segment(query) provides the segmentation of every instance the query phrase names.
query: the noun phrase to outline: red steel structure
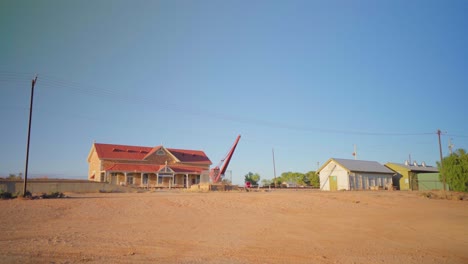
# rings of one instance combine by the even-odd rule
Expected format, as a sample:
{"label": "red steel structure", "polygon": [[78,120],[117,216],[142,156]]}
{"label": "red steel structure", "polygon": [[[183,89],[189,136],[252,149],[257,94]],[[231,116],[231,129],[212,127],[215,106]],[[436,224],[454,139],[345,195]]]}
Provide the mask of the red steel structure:
{"label": "red steel structure", "polygon": [[221,180],[225,173],[236,147],[240,139],[241,135],[238,135],[234,144],[230,150],[225,158],[221,160],[219,164],[214,168],[210,170],[210,177],[212,181],[212,183],[217,183]]}

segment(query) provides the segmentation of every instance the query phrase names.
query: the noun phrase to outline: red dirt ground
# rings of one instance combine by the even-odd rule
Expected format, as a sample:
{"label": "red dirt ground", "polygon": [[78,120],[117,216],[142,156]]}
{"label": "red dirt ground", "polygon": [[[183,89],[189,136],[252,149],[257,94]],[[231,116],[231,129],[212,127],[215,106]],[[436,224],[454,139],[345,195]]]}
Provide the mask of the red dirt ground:
{"label": "red dirt ground", "polygon": [[416,192],[363,191],[358,192],[282,191],[268,192],[230,192],[194,193],[178,191],[163,191],[142,193],[68,194],[72,198],[60,199],[28,200],[17,199],[0,201],[0,263],[7,263],[262,263],[468,263],[468,203],[464,201],[429,199]]}

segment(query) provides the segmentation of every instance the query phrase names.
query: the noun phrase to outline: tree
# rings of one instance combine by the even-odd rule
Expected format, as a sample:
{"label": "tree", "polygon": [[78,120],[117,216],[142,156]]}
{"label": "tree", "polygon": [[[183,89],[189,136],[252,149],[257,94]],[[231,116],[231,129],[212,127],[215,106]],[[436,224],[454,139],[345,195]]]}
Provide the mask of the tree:
{"label": "tree", "polygon": [[318,174],[314,171],[310,171],[305,174],[309,182],[309,185],[313,187],[319,188],[320,186],[320,179]]}
{"label": "tree", "polygon": [[306,185],[305,174],[297,172],[285,172],[283,173],[282,173],[280,177],[279,177],[281,181],[280,183],[284,182],[288,182],[295,183],[301,185]]}
{"label": "tree", "polygon": [[245,175],[245,183],[250,182],[251,185],[258,185],[259,179],[260,181],[260,175],[258,173],[254,173],[250,172]]}
{"label": "tree", "polygon": [[280,185],[284,182],[286,182],[295,183],[299,185],[306,186],[320,187],[319,177],[316,173],[315,171],[310,171],[306,173],[294,172],[286,172],[282,173],[280,177],[276,178],[276,185]]}
{"label": "tree", "polygon": [[17,174],[19,175],[13,174],[9,174],[8,178],[6,179],[13,180],[22,180],[22,173]]}
{"label": "tree", "polygon": [[437,162],[437,165],[441,174],[440,173],[441,180],[442,182],[445,175],[446,182],[450,187],[453,191],[459,191],[468,192],[468,156],[467,152],[463,149],[457,149],[455,152],[448,156],[443,159],[443,166],[441,166],[440,162]]}
{"label": "tree", "polygon": [[269,186],[271,185],[273,181],[271,180],[266,179],[262,179],[261,182],[263,187]]}

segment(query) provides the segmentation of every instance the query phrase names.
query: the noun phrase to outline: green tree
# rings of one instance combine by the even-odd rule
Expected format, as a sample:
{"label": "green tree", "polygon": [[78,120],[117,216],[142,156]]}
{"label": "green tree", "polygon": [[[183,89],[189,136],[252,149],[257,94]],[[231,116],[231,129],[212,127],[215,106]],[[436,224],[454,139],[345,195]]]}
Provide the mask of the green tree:
{"label": "green tree", "polygon": [[468,156],[467,152],[463,149],[457,149],[454,153],[444,158],[443,159],[443,166],[441,166],[440,162],[437,162],[437,165],[441,173],[440,177],[442,178],[439,180],[443,181],[443,176],[445,176],[446,182],[450,187],[453,191],[459,191],[468,192]]}
{"label": "green tree", "polygon": [[262,186],[263,186],[265,187],[270,185],[274,182],[272,180],[264,179],[261,180]]}
{"label": "green tree", "polygon": [[13,180],[22,180],[22,173],[17,174],[19,175],[13,174],[9,174],[8,178],[6,179]]}
{"label": "green tree", "polygon": [[271,180],[272,181],[272,185],[278,187],[281,185],[282,181],[281,177],[277,177]]}
{"label": "green tree", "polygon": [[285,172],[281,174],[282,175],[277,178],[276,179],[276,183],[279,187],[283,182],[288,182],[295,183],[299,185],[307,186],[320,187],[319,177],[318,174],[317,175],[315,171],[310,171],[306,173],[294,172]]}
{"label": "green tree", "polygon": [[260,175],[258,173],[254,173],[250,172],[245,175],[245,182],[250,182],[251,185],[258,185],[258,183],[260,180]]}
{"label": "green tree", "polygon": [[283,172],[279,178],[281,179],[281,183],[284,182],[290,182],[303,185],[305,184],[304,181],[304,176],[306,176],[302,173],[294,172]]}
{"label": "green tree", "polygon": [[314,171],[310,171],[305,174],[305,175],[309,182],[309,185],[313,187],[318,188],[320,187],[320,179],[318,174]]}

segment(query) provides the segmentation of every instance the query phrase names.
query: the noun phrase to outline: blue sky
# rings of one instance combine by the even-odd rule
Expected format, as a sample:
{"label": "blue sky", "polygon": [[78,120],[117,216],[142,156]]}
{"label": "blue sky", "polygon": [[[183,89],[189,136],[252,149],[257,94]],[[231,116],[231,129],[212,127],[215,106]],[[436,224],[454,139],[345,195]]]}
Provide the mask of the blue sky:
{"label": "blue sky", "polygon": [[331,157],[352,159],[353,145],[357,145],[359,159],[403,163],[411,153],[412,159],[434,165],[439,158],[436,129],[446,132],[442,138],[444,156],[448,153],[448,139],[452,139],[455,148],[468,148],[467,96],[468,72],[468,1],[134,1],[0,1],[0,122],[2,129],[0,140],[0,176],[24,171],[31,79],[38,73],[34,105],[29,171],[31,175],[57,177],[85,178],[87,171],[86,158],[93,142],[151,146],[162,144],[168,148],[203,149],[215,165],[224,157],[239,133],[242,137],[230,165],[235,183],[241,183],[244,175],[250,171],[259,173],[264,178],[273,179],[272,151],[274,147],[277,174],[288,171],[306,172],[315,169]]}

